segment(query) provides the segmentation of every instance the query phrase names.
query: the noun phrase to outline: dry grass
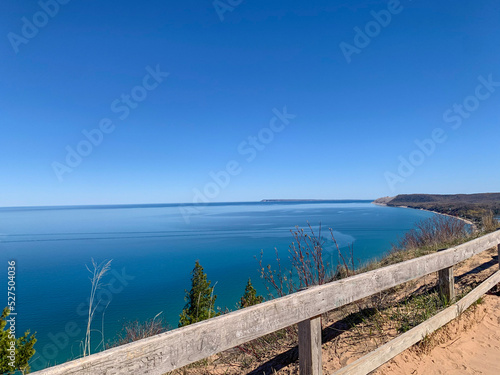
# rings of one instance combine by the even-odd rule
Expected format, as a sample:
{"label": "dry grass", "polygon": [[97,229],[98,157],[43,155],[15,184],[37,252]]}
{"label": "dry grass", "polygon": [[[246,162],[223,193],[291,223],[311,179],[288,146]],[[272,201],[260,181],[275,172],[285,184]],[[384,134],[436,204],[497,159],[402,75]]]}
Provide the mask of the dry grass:
{"label": "dry grass", "polygon": [[396,244],[393,244],[392,249],[381,260],[372,260],[358,270],[361,273],[398,263],[430,254],[442,249],[454,246],[468,241],[483,234],[478,232],[472,232],[464,221],[440,215],[428,219],[417,223],[415,228],[406,233]]}
{"label": "dry grass", "polygon": [[115,347],[139,340],[144,338],[153,336],[167,331],[168,327],[160,316],[163,312],[159,312],[154,318],[141,322],[137,321],[125,323],[121,332],[117,336],[114,341],[110,342],[106,344],[106,349]]}
{"label": "dry grass", "polygon": [[483,215],[481,220],[482,224],[482,228],[484,232],[490,232],[494,231],[500,227],[500,223],[499,222],[494,216],[493,211],[492,212],[491,210],[484,215]]}

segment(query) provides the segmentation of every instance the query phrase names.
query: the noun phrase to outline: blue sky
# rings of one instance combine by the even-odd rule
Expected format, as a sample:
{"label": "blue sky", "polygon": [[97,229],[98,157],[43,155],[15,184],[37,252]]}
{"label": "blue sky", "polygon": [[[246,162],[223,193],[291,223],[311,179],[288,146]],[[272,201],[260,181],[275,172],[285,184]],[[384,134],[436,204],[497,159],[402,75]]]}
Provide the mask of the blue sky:
{"label": "blue sky", "polygon": [[[268,198],[374,198],[402,193],[473,193],[499,190],[500,90],[500,4],[496,0],[472,1],[279,1],[122,1],[118,2],[50,0],[35,1],[7,0],[2,3],[0,57],[0,206],[193,202],[198,201],[253,201]],[[82,132],[93,135],[93,142]]]}

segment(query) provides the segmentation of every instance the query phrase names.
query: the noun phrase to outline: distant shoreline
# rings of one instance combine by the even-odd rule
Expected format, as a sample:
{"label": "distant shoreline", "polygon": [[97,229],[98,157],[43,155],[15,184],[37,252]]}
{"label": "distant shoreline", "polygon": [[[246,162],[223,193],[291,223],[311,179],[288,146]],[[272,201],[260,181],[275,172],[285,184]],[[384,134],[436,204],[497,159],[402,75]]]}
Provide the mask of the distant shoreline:
{"label": "distant shoreline", "polygon": [[453,218],[460,220],[464,222],[472,227],[474,231],[477,230],[477,224],[472,221],[458,215],[452,215],[434,210],[421,207],[416,207],[408,206],[403,204],[391,203],[395,197],[382,197],[384,198],[379,198],[372,202],[372,204],[381,206],[401,208],[413,209],[425,211]]}
{"label": "distant shoreline", "polygon": [[405,206],[389,206],[385,204],[377,203],[374,204],[390,207],[401,208],[420,210],[430,212],[432,213],[441,215],[460,220],[470,225],[476,230],[477,228],[476,224],[469,220],[462,217],[451,215],[444,213],[427,209],[421,208],[417,208]]}

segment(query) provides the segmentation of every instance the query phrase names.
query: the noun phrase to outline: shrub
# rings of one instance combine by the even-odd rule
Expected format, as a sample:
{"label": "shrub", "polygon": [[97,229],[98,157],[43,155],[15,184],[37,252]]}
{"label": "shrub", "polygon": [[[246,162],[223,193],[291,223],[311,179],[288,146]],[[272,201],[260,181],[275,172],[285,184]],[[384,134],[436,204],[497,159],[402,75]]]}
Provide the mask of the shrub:
{"label": "shrub", "polygon": [[[30,372],[29,359],[35,354],[34,345],[37,341],[34,334],[30,335],[30,331],[26,331],[24,335],[16,339],[11,335],[10,330],[5,330],[7,323],[7,319],[10,312],[9,308],[7,306],[3,311],[0,317],[0,373],[5,374],[14,374],[16,370],[21,371],[22,374],[26,374]],[[11,353],[10,349],[13,342],[14,348],[14,353]]]}
{"label": "shrub", "polygon": [[395,250],[406,250],[424,248],[430,248],[436,250],[441,247],[453,245],[466,239],[470,234],[470,230],[467,224],[462,220],[457,219],[441,215],[436,215],[426,220],[422,220],[416,224],[416,228],[409,231],[399,240],[397,244],[393,246]]}
{"label": "shrub", "polygon": [[249,278],[246,286],[244,294],[241,298],[240,303],[240,308],[243,308],[258,304],[262,302],[263,300],[263,296],[257,295],[257,293],[255,289],[251,283],[251,279]]}
{"label": "shrub", "polygon": [[203,267],[196,261],[195,266],[192,272],[192,277],[191,282],[192,286],[190,291],[186,291],[185,301],[187,302],[180,316],[179,327],[181,327],[211,318],[221,314],[215,312],[214,307],[217,296],[213,294],[215,286],[211,287],[206,275],[203,270]]}
{"label": "shrub", "polygon": [[323,256],[325,239],[321,236],[321,223],[317,234],[315,233],[310,224],[308,224],[310,234],[298,227],[291,231],[294,240],[289,248],[289,252],[291,265],[291,269],[283,268],[282,267],[277,248],[276,253],[277,269],[272,269],[271,265],[263,266],[263,254],[261,251],[260,267],[261,275],[270,294],[273,295],[272,290],[280,297],[314,285],[321,285],[330,281],[353,275],[354,273],[353,247],[349,245],[349,258],[345,257],[335,239],[332,229],[330,229],[331,238],[336,248],[338,257],[338,263],[336,268],[332,267],[325,262]]}
{"label": "shrub", "polygon": [[490,209],[490,211],[483,215],[481,220],[483,232],[492,232],[499,228],[500,227],[500,223],[499,222],[494,216],[493,212]]}

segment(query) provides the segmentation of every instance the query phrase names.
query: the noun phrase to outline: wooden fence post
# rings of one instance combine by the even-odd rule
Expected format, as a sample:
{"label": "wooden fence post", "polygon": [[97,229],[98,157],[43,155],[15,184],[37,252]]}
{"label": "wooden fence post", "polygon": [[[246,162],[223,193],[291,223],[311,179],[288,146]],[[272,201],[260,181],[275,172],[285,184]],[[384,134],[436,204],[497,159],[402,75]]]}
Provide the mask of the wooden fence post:
{"label": "wooden fence post", "polygon": [[299,355],[299,375],[322,375],[322,338],[321,315],[303,321],[298,323]]}
{"label": "wooden fence post", "polygon": [[[497,246],[497,256],[499,268],[500,270],[500,242]],[[497,292],[500,292],[500,284],[497,284],[496,289]]]}
{"label": "wooden fence post", "polygon": [[454,277],[453,266],[452,266],[438,271],[439,281],[438,279],[439,290],[441,297],[445,299],[449,304],[453,303],[455,298]]}
{"label": "wooden fence post", "polygon": [[455,299],[454,276],[453,267],[449,267],[439,271],[439,288],[441,296],[445,298],[448,303],[452,303]]}

